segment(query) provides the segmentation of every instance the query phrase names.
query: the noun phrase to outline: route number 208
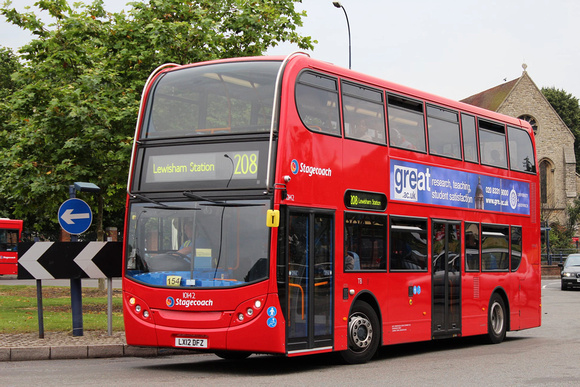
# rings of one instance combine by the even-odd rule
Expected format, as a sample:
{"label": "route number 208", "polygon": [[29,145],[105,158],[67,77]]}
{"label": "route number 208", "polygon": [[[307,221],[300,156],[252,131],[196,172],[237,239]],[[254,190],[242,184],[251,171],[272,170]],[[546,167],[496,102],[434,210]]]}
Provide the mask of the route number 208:
{"label": "route number 208", "polygon": [[244,153],[240,154],[235,154],[234,158],[235,160],[235,168],[234,175],[253,175],[257,174],[258,169],[258,165],[257,163],[258,159],[258,155],[255,153]]}

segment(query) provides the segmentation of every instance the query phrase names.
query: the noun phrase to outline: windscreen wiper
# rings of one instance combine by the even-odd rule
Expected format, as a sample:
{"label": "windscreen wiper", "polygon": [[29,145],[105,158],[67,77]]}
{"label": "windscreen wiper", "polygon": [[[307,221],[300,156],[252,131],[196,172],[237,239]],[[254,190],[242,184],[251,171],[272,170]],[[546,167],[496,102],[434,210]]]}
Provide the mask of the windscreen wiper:
{"label": "windscreen wiper", "polygon": [[227,203],[222,201],[218,201],[211,199],[195,194],[189,191],[184,191],[183,195],[190,198],[201,200],[209,202],[210,203],[202,203],[199,205],[203,206],[226,207],[246,207],[263,206],[266,204],[260,203]]}
{"label": "windscreen wiper", "polygon": [[265,206],[265,204],[263,203],[231,203],[221,202],[217,202],[215,203],[199,204],[204,206],[223,207],[252,207]]}
{"label": "windscreen wiper", "polygon": [[139,194],[130,194],[131,198],[136,199],[134,198],[139,199],[143,201],[151,203],[156,205],[157,206],[145,207],[146,208],[150,208],[166,210],[199,210],[199,208],[183,207],[170,206],[155,200]]}
{"label": "windscreen wiper", "polygon": [[155,204],[162,207],[170,207],[166,205],[153,199],[152,199],[140,194],[130,194],[131,198],[136,199],[134,198],[139,199],[142,201],[144,201]]}
{"label": "windscreen wiper", "polygon": [[218,201],[211,199],[195,194],[190,191],[184,191],[182,194],[187,197],[189,198],[201,200],[216,204],[224,204],[224,202]]}

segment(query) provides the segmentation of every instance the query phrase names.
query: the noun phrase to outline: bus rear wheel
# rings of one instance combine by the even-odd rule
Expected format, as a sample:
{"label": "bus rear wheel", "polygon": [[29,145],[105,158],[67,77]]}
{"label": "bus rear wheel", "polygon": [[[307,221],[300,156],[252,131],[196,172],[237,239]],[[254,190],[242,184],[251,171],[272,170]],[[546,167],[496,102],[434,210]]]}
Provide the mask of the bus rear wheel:
{"label": "bus rear wheel", "polygon": [[507,328],[507,311],[502,297],[496,293],[491,296],[488,312],[488,333],[487,338],[490,343],[494,344],[501,343],[505,339]]}
{"label": "bus rear wheel", "polygon": [[348,349],[339,353],[346,363],[355,364],[366,363],[373,357],[379,345],[380,334],[379,321],[376,313],[372,307],[365,302],[360,301],[355,303],[349,316],[348,329]]}

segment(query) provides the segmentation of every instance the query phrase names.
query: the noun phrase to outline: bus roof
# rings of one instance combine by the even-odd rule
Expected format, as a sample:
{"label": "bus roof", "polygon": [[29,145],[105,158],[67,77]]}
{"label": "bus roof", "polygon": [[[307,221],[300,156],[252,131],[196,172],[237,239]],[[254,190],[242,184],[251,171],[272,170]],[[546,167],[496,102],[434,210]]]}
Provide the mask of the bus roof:
{"label": "bus roof", "polygon": [[295,52],[287,56],[266,56],[240,57],[214,60],[170,67],[160,72],[161,73],[174,71],[185,68],[228,62],[261,61],[282,61],[288,58],[288,67],[298,66],[300,68],[308,68],[325,72],[343,78],[362,83],[389,91],[398,94],[436,104],[452,109],[458,110],[485,118],[501,121],[514,126],[523,127],[531,133],[533,133],[531,126],[527,121],[516,118],[472,105],[447,98],[409,87],[390,81],[335,65],[329,62],[312,58],[306,53]]}

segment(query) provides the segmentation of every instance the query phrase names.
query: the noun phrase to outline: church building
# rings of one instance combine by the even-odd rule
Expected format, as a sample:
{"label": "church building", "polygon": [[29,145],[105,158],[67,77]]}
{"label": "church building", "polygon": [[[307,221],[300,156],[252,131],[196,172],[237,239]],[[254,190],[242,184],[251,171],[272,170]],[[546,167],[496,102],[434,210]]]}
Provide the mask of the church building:
{"label": "church building", "polygon": [[530,77],[524,63],[522,76],[467,98],[461,101],[476,106],[528,121],[534,129],[540,178],[541,217],[543,222],[550,224],[557,222],[563,225],[566,223],[566,207],[573,202],[577,195],[577,186],[576,163],[574,148],[574,135],[553,108]]}

